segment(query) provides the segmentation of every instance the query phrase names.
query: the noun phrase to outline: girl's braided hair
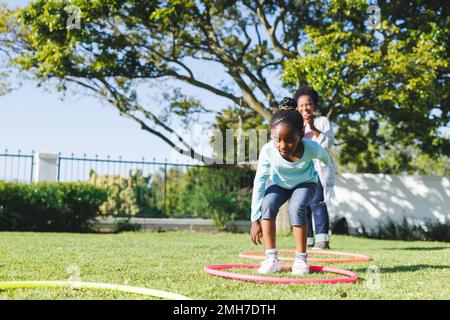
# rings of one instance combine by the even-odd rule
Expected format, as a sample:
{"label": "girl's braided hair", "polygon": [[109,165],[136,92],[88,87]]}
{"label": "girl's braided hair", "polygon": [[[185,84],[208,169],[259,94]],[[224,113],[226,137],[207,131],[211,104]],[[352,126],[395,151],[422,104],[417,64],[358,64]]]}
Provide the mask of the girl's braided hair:
{"label": "girl's braided hair", "polygon": [[280,124],[288,124],[293,128],[299,131],[303,129],[304,124],[303,122],[303,118],[300,113],[296,110],[297,104],[295,100],[291,98],[286,97],[282,99],[279,105],[279,110],[276,111],[272,117],[270,124],[272,128]]}
{"label": "girl's braided hair", "polygon": [[293,99],[289,97],[284,97],[281,101],[278,107],[280,110],[284,110],[295,109],[297,108],[297,102]]}

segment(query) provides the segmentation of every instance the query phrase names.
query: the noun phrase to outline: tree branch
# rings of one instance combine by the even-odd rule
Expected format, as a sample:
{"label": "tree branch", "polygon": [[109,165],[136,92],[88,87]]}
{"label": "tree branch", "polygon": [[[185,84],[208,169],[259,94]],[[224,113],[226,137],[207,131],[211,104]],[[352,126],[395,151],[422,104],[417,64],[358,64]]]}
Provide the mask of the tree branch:
{"label": "tree branch", "polygon": [[190,84],[195,86],[209,91],[215,94],[229,99],[235,103],[239,103],[240,99],[240,98],[235,96],[231,94],[216,88],[206,83],[200,81],[194,78],[189,77],[178,73],[176,71],[169,68],[167,71],[168,75],[173,77],[179,80],[184,81]]}
{"label": "tree branch", "polygon": [[276,34],[276,28],[278,24],[285,12],[284,7],[281,11],[280,15],[275,19],[273,28],[268,21],[263,9],[261,2],[257,2],[256,7],[256,13],[262,23],[268,34],[270,40],[275,50],[284,56],[288,58],[295,58],[298,54],[296,52],[292,52],[285,48],[281,45],[276,37],[275,32]]}
{"label": "tree branch", "polygon": [[[90,85],[76,79],[70,78],[65,78],[67,81],[75,83],[83,87],[93,91],[98,95],[119,109],[120,115],[127,117],[139,123],[142,129],[147,131],[159,137],[171,147],[181,154],[185,155],[197,160],[203,159],[202,162],[214,163],[215,159],[202,155],[199,153],[180,136],[173,130],[162,122],[154,115],[140,106],[139,104],[135,103],[129,109],[129,104],[125,105],[127,98],[122,95],[105,80],[103,78],[98,80],[104,85],[106,89],[113,97],[113,98],[107,96],[101,89],[101,88]],[[129,112],[131,110],[136,110],[142,112],[146,118],[175,136],[179,142],[183,144],[186,148],[184,149],[180,148],[172,141],[160,132],[148,126],[145,122]]]}

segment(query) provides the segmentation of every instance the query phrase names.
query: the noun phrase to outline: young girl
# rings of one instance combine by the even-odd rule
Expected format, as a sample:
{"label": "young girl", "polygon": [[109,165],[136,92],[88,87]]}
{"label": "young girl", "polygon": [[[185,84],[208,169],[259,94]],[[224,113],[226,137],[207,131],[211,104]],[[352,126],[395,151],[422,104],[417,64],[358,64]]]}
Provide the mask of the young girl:
{"label": "young girl", "polygon": [[[290,202],[288,210],[295,240],[296,250],[295,259],[292,269],[293,275],[302,275],[308,273],[307,256],[306,252],[307,224],[306,209],[316,192],[318,175],[314,167],[313,159],[317,159],[326,164],[329,162],[329,157],[325,150],[315,141],[303,139],[304,133],[303,117],[295,108],[295,100],[288,98],[284,98],[278,111],[273,116],[271,120],[271,130],[272,140],[263,146],[259,156],[257,170],[254,182],[252,201],[251,225],[251,239],[254,244],[261,244],[261,235],[264,239],[266,258],[257,271],[261,274],[270,274],[281,270],[281,265],[278,258],[278,252],[276,248],[276,239],[275,220],[280,207],[290,198]],[[266,185],[270,178],[270,183]]]}

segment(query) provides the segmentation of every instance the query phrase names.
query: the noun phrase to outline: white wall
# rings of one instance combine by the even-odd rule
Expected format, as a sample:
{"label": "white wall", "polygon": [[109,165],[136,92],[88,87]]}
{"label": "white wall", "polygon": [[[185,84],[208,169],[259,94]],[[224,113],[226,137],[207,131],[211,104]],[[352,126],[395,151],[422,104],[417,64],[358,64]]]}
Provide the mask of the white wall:
{"label": "white wall", "polygon": [[395,220],[405,217],[422,220],[428,219],[444,221],[445,219],[450,220],[450,176],[389,175],[381,174],[342,174],[337,177],[335,186],[336,198],[329,206],[330,216],[345,216],[351,228],[359,228],[362,222],[367,229],[376,227],[384,218],[389,217]]}

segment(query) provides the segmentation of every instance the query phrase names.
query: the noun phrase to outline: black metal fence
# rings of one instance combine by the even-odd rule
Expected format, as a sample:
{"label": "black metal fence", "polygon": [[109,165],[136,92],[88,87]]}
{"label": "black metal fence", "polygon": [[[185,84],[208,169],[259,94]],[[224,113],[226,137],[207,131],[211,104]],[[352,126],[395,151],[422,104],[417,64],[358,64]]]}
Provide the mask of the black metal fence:
{"label": "black metal fence", "polygon": [[34,151],[30,154],[22,154],[20,149],[16,153],[12,153],[6,148],[3,153],[0,153],[0,180],[9,181],[14,181],[19,182],[28,183],[33,181],[34,167]]}
{"label": "black metal fence", "polygon": [[[248,199],[254,176],[254,172],[250,169],[229,165],[209,166],[181,163],[159,162],[155,160],[147,162],[144,157],[139,161],[124,160],[121,156],[114,160],[109,156],[100,159],[98,155],[88,158],[86,154],[80,157],[73,154],[66,156],[59,154],[56,165],[56,177],[58,182],[92,182],[91,175],[97,178],[115,181],[128,179],[130,181],[137,176],[147,184],[140,189],[144,189],[145,204],[152,209],[145,216],[186,216],[193,212],[195,205],[203,201],[210,201],[202,196],[206,194],[220,202],[224,201],[221,196],[232,194],[245,194],[246,199]],[[16,153],[11,153],[7,150],[0,154],[0,180],[28,183],[33,181],[35,154],[22,154],[20,150]]]}
{"label": "black metal fence", "polygon": [[111,159],[110,155],[105,158],[83,156],[77,158],[73,153],[69,158],[60,154],[57,163],[57,180],[62,182],[77,181],[89,181],[92,173],[97,176],[120,177],[126,179],[134,175],[139,170],[143,177],[149,177],[148,186],[151,190],[151,201],[156,211],[160,212],[161,216],[170,216],[185,215],[192,211],[192,195],[199,191],[216,192],[221,194],[238,193],[244,190],[251,189],[254,175],[252,170],[239,168],[228,165],[216,166],[209,166],[179,163],[148,161],[143,158],[139,161],[124,160],[119,155],[118,159]]}
{"label": "black metal fence", "polygon": [[165,167],[174,165],[187,167],[193,165],[183,164],[163,163],[154,161],[145,161],[145,157],[140,161],[121,160],[123,159],[120,155],[118,159],[113,159],[108,155],[105,159],[101,159],[96,154],[94,158],[87,157],[85,153],[82,157],[77,157],[73,154],[69,157],[65,157],[59,154],[57,166],[57,180],[62,182],[75,181],[89,181],[91,169],[98,175],[118,175],[124,177],[126,177],[137,170],[141,170],[144,176],[154,173],[159,168],[163,166]]}

